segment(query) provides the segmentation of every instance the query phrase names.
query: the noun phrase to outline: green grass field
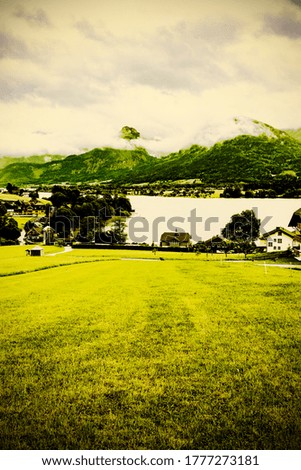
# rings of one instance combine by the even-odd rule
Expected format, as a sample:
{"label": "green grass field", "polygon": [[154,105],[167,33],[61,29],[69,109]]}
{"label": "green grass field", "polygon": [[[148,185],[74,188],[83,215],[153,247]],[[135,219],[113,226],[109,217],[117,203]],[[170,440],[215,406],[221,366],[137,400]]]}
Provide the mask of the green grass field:
{"label": "green grass field", "polygon": [[[17,194],[1,193],[0,194],[0,201],[20,201],[27,202],[27,203],[32,201],[33,200],[29,197],[16,195]],[[42,204],[45,204],[46,206],[50,202],[44,199],[39,199],[38,197],[37,201]]]}
{"label": "green grass field", "polygon": [[20,230],[23,230],[24,226],[28,220],[35,220],[36,218],[37,217],[27,216],[29,217],[19,216],[15,216],[15,214],[12,218],[16,221]]}
{"label": "green grass field", "polygon": [[[25,247],[0,247],[1,299],[1,421],[0,436],[2,449],[301,449],[301,384],[300,271],[258,266],[254,263],[229,263],[219,256],[211,256],[175,253],[164,254],[165,261],[147,261],[142,258],[157,259],[152,253],[142,252],[95,250],[74,250],[68,253],[38,258],[25,257]],[[62,249],[47,248],[46,255]]]}

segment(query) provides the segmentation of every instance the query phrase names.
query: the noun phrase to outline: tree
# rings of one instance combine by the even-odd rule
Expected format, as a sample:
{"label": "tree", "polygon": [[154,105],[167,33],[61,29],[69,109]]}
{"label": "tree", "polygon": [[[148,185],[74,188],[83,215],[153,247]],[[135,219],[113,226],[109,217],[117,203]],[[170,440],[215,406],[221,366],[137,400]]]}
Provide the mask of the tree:
{"label": "tree", "polygon": [[79,241],[90,242],[90,243],[95,240],[95,218],[93,217],[85,217],[80,219],[80,224],[78,237],[77,238]]}
{"label": "tree", "polygon": [[235,249],[235,243],[232,241],[228,240],[224,239],[226,240],[223,240],[220,246],[220,250],[224,252],[226,257],[227,257],[228,253],[233,250]]}
{"label": "tree", "polygon": [[126,225],[125,218],[120,216],[114,216],[109,220],[109,224],[111,228],[107,233],[110,237],[111,241],[111,243],[115,243],[120,244],[125,243],[127,236],[125,232]]}
{"label": "tree", "polygon": [[8,212],[7,211],[6,207],[4,203],[0,202],[0,217],[6,216],[4,215]]}
{"label": "tree", "polygon": [[21,232],[18,227],[18,223],[13,219],[8,217],[7,214],[7,210],[4,204],[0,202],[0,245],[2,242],[2,237],[3,239],[15,242],[20,237],[21,233]]}
{"label": "tree", "polygon": [[37,190],[33,191],[32,190],[29,194],[29,196],[34,203],[39,197],[39,194]]}
{"label": "tree", "polygon": [[[281,194],[285,193],[289,191],[295,190],[298,182],[298,178],[295,172],[290,170],[287,170],[282,172],[274,178],[272,185],[274,190],[278,193],[276,194]],[[290,197],[290,194],[289,196],[286,197]]]}
{"label": "tree", "polygon": [[14,242],[20,237],[21,233],[20,229],[18,227],[18,223],[13,219],[11,218],[7,218],[4,225],[0,230],[0,235],[1,239],[2,237],[6,239],[7,240],[14,241]]}
{"label": "tree", "polygon": [[220,197],[229,198],[240,198],[242,195],[241,190],[239,186],[229,187],[227,186],[221,194]]}
{"label": "tree", "polygon": [[132,207],[129,199],[123,196],[115,196],[112,202],[113,202],[113,206],[115,211],[115,214],[121,216],[130,216],[131,210],[132,212]]}
{"label": "tree", "polygon": [[6,187],[7,190],[9,194],[12,194],[18,192],[19,188],[17,186],[13,185],[9,182]]}
{"label": "tree", "polygon": [[135,128],[127,126],[123,126],[120,132],[121,139],[122,138],[129,141],[135,139],[136,139],[140,137],[140,132],[138,132]]}
{"label": "tree", "polygon": [[13,185],[9,182],[6,187],[7,190],[9,194],[12,194],[13,189]]}
{"label": "tree", "polygon": [[50,198],[49,198],[51,202],[53,205],[54,206],[58,208],[67,203],[68,202],[68,198],[67,197],[64,193],[60,192],[54,192]]}
{"label": "tree", "polygon": [[6,217],[7,210],[4,204],[0,202],[0,245],[2,241],[1,239],[3,235],[2,236],[2,231],[4,230],[7,220],[7,215]]}
{"label": "tree", "polygon": [[231,221],[223,228],[221,232],[224,237],[229,240],[235,242],[239,246],[241,250],[246,256],[249,251],[254,248],[254,241],[259,237],[260,221],[256,216],[253,210],[245,210],[240,214],[236,214],[231,217]]}

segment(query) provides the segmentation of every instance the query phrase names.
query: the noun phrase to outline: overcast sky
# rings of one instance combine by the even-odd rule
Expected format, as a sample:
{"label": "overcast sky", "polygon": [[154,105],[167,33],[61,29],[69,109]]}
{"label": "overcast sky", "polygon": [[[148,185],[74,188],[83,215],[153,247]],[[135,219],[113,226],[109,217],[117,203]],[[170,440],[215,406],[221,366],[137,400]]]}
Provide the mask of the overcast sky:
{"label": "overcast sky", "polygon": [[121,147],[124,142],[118,137],[121,126],[130,125],[140,131],[146,147],[161,152],[175,150],[193,141],[195,135],[202,135],[200,130],[217,122],[225,122],[232,116],[247,116],[270,124],[278,128],[301,127],[301,0],[0,0],[0,155],[20,155],[48,153],[76,154],[86,149],[109,145]]}

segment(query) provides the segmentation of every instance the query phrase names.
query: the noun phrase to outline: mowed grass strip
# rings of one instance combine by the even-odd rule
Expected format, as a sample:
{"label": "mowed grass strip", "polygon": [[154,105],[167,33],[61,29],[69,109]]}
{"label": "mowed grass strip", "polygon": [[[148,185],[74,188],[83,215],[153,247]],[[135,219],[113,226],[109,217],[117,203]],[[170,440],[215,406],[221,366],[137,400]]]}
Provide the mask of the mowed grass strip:
{"label": "mowed grass strip", "polygon": [[73,265],[1,279],[1,369],[3,387],[1,395],[1,448],[7,449],[299,449],[301,445],[300,312],[300,272],[281,269],[265,273],[264,268],[245,263],[204,262],[196,258],[168,260],[164,262],[120,261]]}
{"label": "mowed grass strip", "polygon": [[[145,259],[159,261],[162,256],[164,260],[195,260],[196,254],[189,252],[158,252],[154,254],[150,251],[110,249],[74,249],[68,252],[64,252],[64,248],[55,246],[43,246],[44,256],[26,256],[26,250],[32,248],[31,244],[25,246],[16,246],[0,247],[0,277],[22,274],[47,269],[55,268],[59,266],[64,265],[83,263],[107,260],[134,259]],[[202,260],[219,261],[224,259],[225,255],[211,255],[207,258],[204,254],[198,256],[198,260]]]}

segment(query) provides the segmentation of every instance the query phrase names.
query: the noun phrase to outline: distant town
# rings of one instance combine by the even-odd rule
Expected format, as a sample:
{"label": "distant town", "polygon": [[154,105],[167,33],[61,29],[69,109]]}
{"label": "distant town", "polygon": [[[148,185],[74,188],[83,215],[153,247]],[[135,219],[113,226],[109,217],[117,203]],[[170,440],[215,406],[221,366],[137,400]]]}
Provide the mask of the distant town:
{"label": "distant town", "polygon": [[[162,232],[157,243],[138,243],[128,239],[126,232],[127,221],[135,211],[130,202],[128,195],[167,196],[197,197],[195,184],[184,183],[171,191],[166,184],[160,189],[155,185],[133,185],[128,188],[124,186],[117,190],[109,185],[56,185],[44,187],[27,187],[21,188],[8,183],[6,188],[0,188],[1,220],[0,240],[2,245],[16,244],[31,245],[68,245],[78,247],[119,248],[157,250],[193,251],[197,253],[243,253],[247,255],[253,253],[285,253],[290,252],[296,257],[300,257],[301,229],[301,208],[292,214],[289,224],[290,230],[283,227],[276,227],[264,235],[260,235],[260,222],[252,211],[247,210],[239,214],[234,214],[229,222],[223,229],[219,235],[195,242],[191,233],[180,230]],[[41,255],[43,251],[39,249],[29,254]]]}

